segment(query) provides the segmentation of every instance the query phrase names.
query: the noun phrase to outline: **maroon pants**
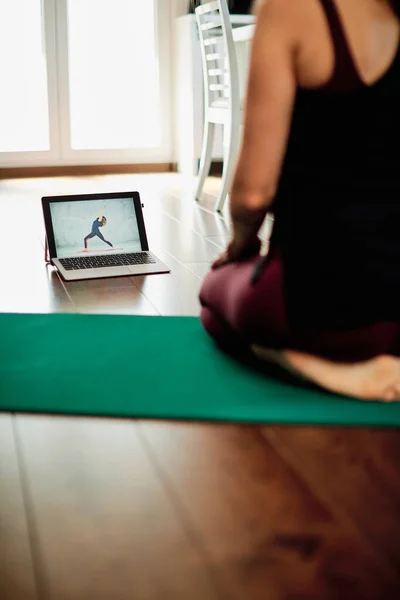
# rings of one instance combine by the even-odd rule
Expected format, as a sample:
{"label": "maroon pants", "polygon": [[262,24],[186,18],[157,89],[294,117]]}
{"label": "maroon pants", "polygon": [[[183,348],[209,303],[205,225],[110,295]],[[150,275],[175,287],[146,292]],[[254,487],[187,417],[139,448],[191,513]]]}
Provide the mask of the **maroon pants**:
{"label": "maroon pants", "polygon": [[233,352],[248,348],[251,343],[274,349],[294,349],[321,356],[334,360],[346,362],[362,361],[383,354],[390,354],[400,356],[400,322],[381,322],[346,331],[312,334],[295,336],[291,333],[286,313],[283,289],[283,265],[278,257],[271,259],[257,282],[253,285],[251,278],[258,256],[245,262],[233,263],[212,271],[206,277],[200,293],[201,311],[201,320],[206,330],[222,346]]}

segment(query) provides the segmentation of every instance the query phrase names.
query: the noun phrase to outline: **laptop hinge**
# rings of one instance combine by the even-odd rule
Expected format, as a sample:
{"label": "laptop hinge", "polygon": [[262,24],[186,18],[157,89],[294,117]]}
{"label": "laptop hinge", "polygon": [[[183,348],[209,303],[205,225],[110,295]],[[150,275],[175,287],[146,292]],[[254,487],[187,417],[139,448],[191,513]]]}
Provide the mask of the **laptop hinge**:
{"label": "laptop hinge", "polygon": [[44,258],[46,263],[50,263],[51,261],[49,252],[49,248],[47,238],[47,236],[45,236],[45,247],[44,252],[45,250]]}

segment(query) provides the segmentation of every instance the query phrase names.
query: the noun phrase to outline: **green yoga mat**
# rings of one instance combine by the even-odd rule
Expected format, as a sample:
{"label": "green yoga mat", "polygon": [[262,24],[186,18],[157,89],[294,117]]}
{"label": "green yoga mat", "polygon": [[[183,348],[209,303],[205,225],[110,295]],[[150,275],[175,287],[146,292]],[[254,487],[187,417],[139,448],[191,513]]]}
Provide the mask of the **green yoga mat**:
{"label": "green yoga mat", "polygon": [[197,318],[187,317],[140,317],[58,314],[52,315],[0,314],[0,410],[5,411],[152,418],[207,420],[266,423],[367,425],[400,426],[400,404],[369,403],[343,398],[292,382],[269,376],[241,363],[219,351],[203,330]]}

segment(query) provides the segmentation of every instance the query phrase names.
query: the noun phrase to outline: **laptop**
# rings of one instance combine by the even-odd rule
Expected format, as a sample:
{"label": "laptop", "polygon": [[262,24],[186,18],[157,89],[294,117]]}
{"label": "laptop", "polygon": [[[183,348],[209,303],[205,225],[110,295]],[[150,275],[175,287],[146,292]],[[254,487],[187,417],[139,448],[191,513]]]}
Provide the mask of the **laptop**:
{"label": "laptop", "polygon": [[169,268],[156,257],[149,249],[143,216],[141,199],[138,192],[117,193],[45,197],[41,198],[46,234],[46,260],[54,265],[66,281],[140,275],[171,272]]}

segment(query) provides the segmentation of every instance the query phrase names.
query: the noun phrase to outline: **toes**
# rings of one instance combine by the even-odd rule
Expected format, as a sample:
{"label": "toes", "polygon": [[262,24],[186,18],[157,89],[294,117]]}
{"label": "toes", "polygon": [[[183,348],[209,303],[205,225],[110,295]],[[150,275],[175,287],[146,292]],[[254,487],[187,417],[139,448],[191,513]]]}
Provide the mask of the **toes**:
{"label": "toes", "polygon": [[396,390],[394,389],[388,389],[384,394],[383,400],[386,401],[390,402],[394,400],[396,396]]}
{"label": "toes", "polygon": [[400,400],[400,382],[396,383],[398,384],[395,384],[393,389],[393,393],[390,398],[390,401],[397,400],[397,401]]}
{"label": "toes", "polygon": [[383,396],[383,400],[387,402],[397,401],[400,400],[400,384],[397,384],[391,388],[387,389]]}

